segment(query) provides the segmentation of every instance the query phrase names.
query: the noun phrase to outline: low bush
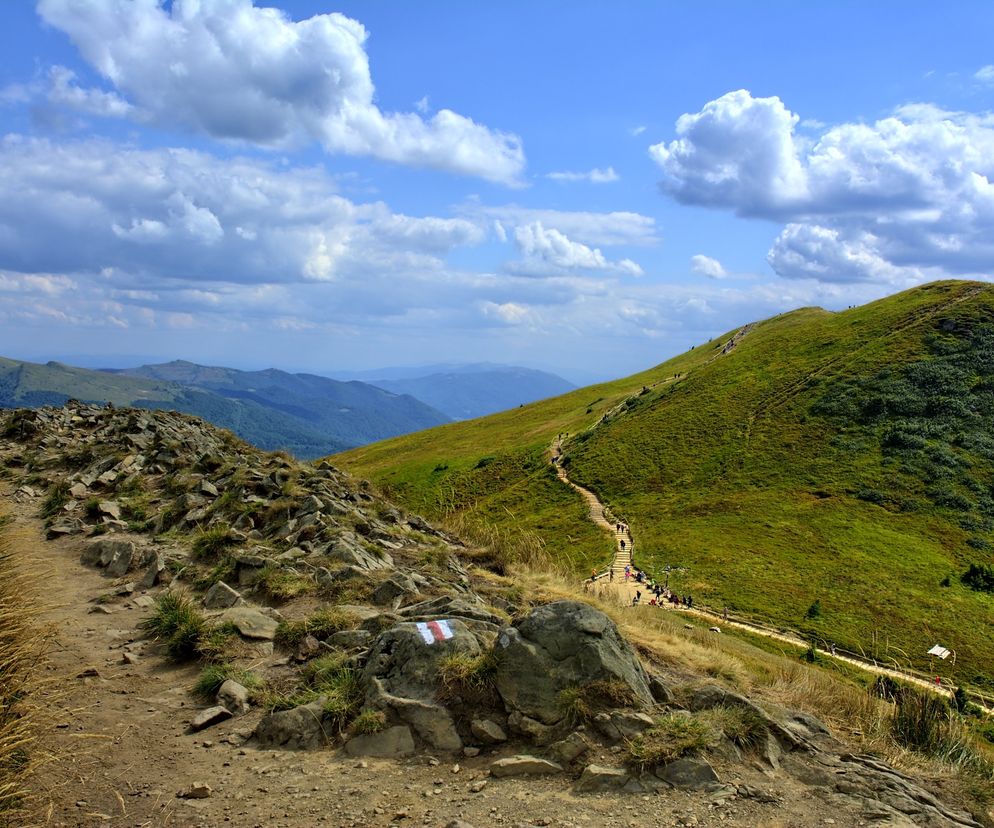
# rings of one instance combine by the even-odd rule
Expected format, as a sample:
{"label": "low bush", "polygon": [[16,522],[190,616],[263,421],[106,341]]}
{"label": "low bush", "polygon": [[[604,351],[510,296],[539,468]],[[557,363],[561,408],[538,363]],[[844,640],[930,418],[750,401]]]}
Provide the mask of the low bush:
{"label": "low bush", "polygon": [[618,680],[598,680],[587,684],[567,688],[559,693],[557,702],[566,719],[573,724],[580,724],[592,720],[598,713],[611,708],[628,706],[634,703],[635,695],[628,685]]}
{"label": "low bush", "polygon": [[386,728],[386,715],[381,711],[368,709],[361,712],[352,722],[350,728],[351,732],[357,735],[372,734],[380,732]]}
{"label": "low bush", "polygon": [[257,588],[266,596],[273,601],[284,602],[316,591],[317,587],[313,579],[277,565],[271,564],[264,567],[260,573],[257,583]]}
{"label": "low bush", "polygon": [[230,625],[211,625],[190,596],[174,591],[166,591],[159,596],[151,616],[141,623],[140,627],[152,638],[161,642],[169,656],[178,661],[185,661],[200,658],[210,661],[223,660],[226,646],[235,631]]}
{"label": "low bush", "polygon": [[200,532],[194,540],[192,546],[193,559],[214,559],[231,546],[237,543],[225,527],[213,527]]}
{"label": "low bush", "polygon": [[495,699],[495,686],[497,662],[492,651],[474,656],[461,653],[453,653],[441,661],[438,668],[441,687],[441,696],[445,699],[453,699],[459,697],[466,701],[485,703]]}

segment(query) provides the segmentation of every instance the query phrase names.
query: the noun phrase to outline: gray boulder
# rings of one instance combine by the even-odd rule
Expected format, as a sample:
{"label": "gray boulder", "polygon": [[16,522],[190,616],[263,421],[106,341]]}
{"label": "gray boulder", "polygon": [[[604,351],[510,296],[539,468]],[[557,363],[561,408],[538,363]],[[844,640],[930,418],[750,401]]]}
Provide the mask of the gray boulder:
{"label": "gray boulder", "polygon": [[349,740],[345,746],[346,753],[352,756],[363,756],[383,758],[397,758],[411,756],[415,750],[415,745],[409,726],[395,726],[378,733],[357,736]]}
{"label": "gray boulder", "polygon": [[678,788],[693,790],[702,790],[721,783],[718,776],[707,761],[697,758],[684,757],[662,766],[657,767],[654,772],[658,778]]}
{"label": "gray boulder", "polygon": [[249,692],[244,686],[229,678],[219,688],[216,699],[219,704],[236,716],[246,713],[250,709]]}
{"label": "gray boulder", "polygon": [[502,727],[498,724],[489,719],[473,719],[470,728],[472,735],[482,743],[486,745],[491,745],[507,741],[507,735]]}
{"label": "gray boulder", "polygon": [[270,641],[274,639],[278,626],[278,622],[266,615],[257,608],[245,606],[235,606],[224,611],[221,616],[221,621],[232,623],[244,638]]}
{"label": "gray boulder", "polygon": [[212,585],[202,599],[203,606],[207,609],[225,609],[243,604],[244,602],[240,594],[221,580]]}
{"label": "gray boulder", "polygon": [[395,600],[418,594],[418,589],[413,579],[405,573],[395,572],[391,577],[379,584],[372,594],[372,599],[375,604],[382,605],[392,605]]}
{"label": "gray boulder", "polygon": [[496,678],[497,689],[508,708],[550,725],[559,722],[565,715],[559,704],[559,693],[563,690],[601,680],[618,680],[630,688],[638,706],[651,706],[653,702],[647,675],[630,644],[620,635],[615,624],[603,613],[584,603],[572,601],[561,601],[535,608],[517,627],[506,627],[500,631],[496,647],[498,663]]}
{"label": "gray boulder", "polygon": [[474,634],[460,621],[453,619],[446,622],[453,637],[428,643],[417,623],[407,622],[396,625],[379,636],[370,651],[362,676],[368,707],[384,710],[408,724],[431,746],[444,750],[458,750],[463,746],[450,712],[437,701],[439,666],[442,660],[455,653],[476,657],[481,651]]}
{"label": "gray boulder", "polygon": [[231,718],[232,712],[225,707],[219,705],[198,712],[191,721],[189,729],[193,732],[198,732],[209,727]]}
{"label": "gray boulder", "polygon": [[257,726],[254,734],[259,744],[264,747],[282,747],[290,749],[311,749],[329,744],[332,739],[332,732],[325,726],[323,708],[325,698],[320,698],[311,703],[287,710],[272,713],[264,717]]}
{"label": "gray boulder", "polygon": [[590,750],[592,746],[586,737],[580,732],[576,731],[549,746],[548,751],[554,760],[563,765],[568,765]]}
{"label": "gray boulder", "polygon": [[102,538],[88,544],[81,555],[81,562],[85,565],[103,567],[106,574],[112,577],[121,577],[127,573],[135,562],[136,554],[135,544],[129,541],[118,539]]}
{"label": "gray boulder", "polygon": [[585,767],[575,787],[577,792],[596,792],[621,789],[630,781],[630,775],[624,768],[614,768],[591,764]]}

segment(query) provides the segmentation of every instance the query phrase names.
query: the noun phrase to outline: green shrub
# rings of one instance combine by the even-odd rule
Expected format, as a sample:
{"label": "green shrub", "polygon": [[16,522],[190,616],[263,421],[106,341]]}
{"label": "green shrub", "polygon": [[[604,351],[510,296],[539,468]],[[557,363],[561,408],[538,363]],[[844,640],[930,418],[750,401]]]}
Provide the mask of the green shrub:
{"label": "green shrub", "polygon": [[994,593],[994,568],[987,564],[977,564],[971,563],[966,571],[961,577],[962,583],[973,590],[991,593]]}
{"label": "green shrub", "polygon": [[323,698],[322,709],[328,725],[339,732],[345,729],[359,714],[365,696],[359,673],[353,669],[345,666],[343,656],[333,654],[310,661],[302,676],[302,682],[292,692],[285,694],[271,694],[265,702],[270,710],[290,709]]}
{"label": "green shrub", "polygon": [[713,731],[703,719],[676,713],[670,713],[658,720],[656,725],[628,742],[629,760],[638,770],[645,770],[670,762],[683,756],[703,750],[713,742]]}
{"label": "green shrub", "polygon": [[100,507],[100,503],[99,499],[94,497],[87,500],[84,504],[84,512],[86,516],[91,519],[95,519],[99,518],[101,514]]}
{"label": "green shrub", "polygon": [[812,620],[820,617],[822,613],[821,603],[819,599],[816,599],[807,610],[805,615],[806,619]]}

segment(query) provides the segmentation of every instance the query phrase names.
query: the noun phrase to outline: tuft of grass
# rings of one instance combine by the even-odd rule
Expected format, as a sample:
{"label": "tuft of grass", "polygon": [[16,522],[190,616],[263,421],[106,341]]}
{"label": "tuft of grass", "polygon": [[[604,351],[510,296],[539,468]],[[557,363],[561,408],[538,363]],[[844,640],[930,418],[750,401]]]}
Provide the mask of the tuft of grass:
{"label": "tuft of grass", "polygon": [[755,750],[763,744],[769,732],[768,724],[756,711],[743,707],[715,707],[703,714],[705,718],[716,732],[720,732],[724,737],[740,748],[747,751]]}
{"label": "tuft of grass", "polygon": [[308,635],[312,635],[320,641],[328,640],[334,633],[344,630],[355,629],[358,624],[358,618],[351,613],[334,607],[327,607],[302,620],[285,620],[280,623],[276,631],[275,644],[290,649],[297,647],[302,640]]}
{"label": "tuft of grass", "polygon": [[453,653],[443,659],[438,666],[438,672],[441,689],[440,695],[445,699],[460,697],[465,701],[480,703],[489,702],[495,700],[495,686],[497,667],[497,659],[492,650],[475,656],[462,653]]}
{"label": "tuft of grass", "polygon": [[193,541],[192,549],[193,559],[215,559],[231,546],[238,543],[230,534],[226,527],[213,527],[208,529],[201,531]]}
{"label": "tuft of grass", "polygon": [[557,699],[560,709],[569,723],[576,725],[590,721],[600,712],[610,709],[632,705],[635,701],[635,695],[629,686],[620,680],[598,680],[587,684],[566,688],[560,692]]}
{"label": "tuft of grass", "polygon": [[231,625],[212,625],[189,596],[175,591],[166,591],[159,596],[152,614],[139,625],[152,638],[162,642],[167,653],[176,661],[185,661],[201,658],[210,661],[224,660],[226,646],[236,631]]}
{"label": "tuft of grass", "polygon": [[702,751],[713,742],[714,734],[707,722],[702,719],[682,714],[672,713],[659,719],[656,725],[628,742],[629,761],[640,770],[646,770],[672,761],[686,755]]}
{"label": "tuft of grass", "polygon": [[351,723],[350,729],[353,734],[360,735],[379,733],[385,729],[387,722],[385,713],[378,710],[367,709],[362,711]]}
{"label": "tuft of grass", "polygon": [[359,715],[365,696],[359,672],[346,665],[343,657],[337,653],[315,659],[309,663],[303,673],[301,683],[289,693],[271,693],[264,700],[265,705],[270,711],[290,709],[323,698],[323,713],[330,728],[341,732]]}
{"label": "tuft of grass", "polygon": [[946,751],[950,743],[955,740],[955,728],[948,703],[942,697],[907,686],[902,686],[896,696],[896,707],[891,726],[893,735],[898,744],[927,755],[937,755]]}
{"label": "tuft of grass", "polygon": [[228,662],[220,662],[206,665],[201,672],[193,689],[195,695],[205,700],[214,700],[221,686],[229,679],[237,682],[249,690],[254,690],[260,688],[262,682],[258,675]]}
{"label": "tuft of grass", "polygon": [[285,602],[304,595],[314,593],[317,588],[315,581],[311,578],[273,564],[269,564],[260,571],[256,585],[258,590],[271,600],[279,602]]}
{"label": "tuft of grass", "polygon": [[65,479],[54,482],[49,488],[41,508],[41,514],[43,518],[50,518],[57,514],[70,499],[69,484]]}

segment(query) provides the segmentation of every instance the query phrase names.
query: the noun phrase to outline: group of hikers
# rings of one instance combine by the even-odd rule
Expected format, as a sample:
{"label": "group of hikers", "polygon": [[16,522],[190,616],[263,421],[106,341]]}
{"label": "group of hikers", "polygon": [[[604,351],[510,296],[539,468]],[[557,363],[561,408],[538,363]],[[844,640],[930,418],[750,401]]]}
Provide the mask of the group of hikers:
{"label": "group of hikers", "polygon": [[[650,606],[661,606],[668,604],[679,607],[693,608],[693,597],[689,594],[681,596],[647,576],[643,570],[629,564],[624,567],[623,578],[625,583],[631,582],[645,586],[646,590],[651,597],[647,603]],[[632,606],[639,606],[642,601],[642,589],[636,589],[636,593],[632,600]],[[591,574],[588,584],[596,583],[601,576],[594,567]],[[609,581],[614,582],[614,571],[613,567],[608,570],[607,575]]]}

